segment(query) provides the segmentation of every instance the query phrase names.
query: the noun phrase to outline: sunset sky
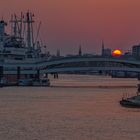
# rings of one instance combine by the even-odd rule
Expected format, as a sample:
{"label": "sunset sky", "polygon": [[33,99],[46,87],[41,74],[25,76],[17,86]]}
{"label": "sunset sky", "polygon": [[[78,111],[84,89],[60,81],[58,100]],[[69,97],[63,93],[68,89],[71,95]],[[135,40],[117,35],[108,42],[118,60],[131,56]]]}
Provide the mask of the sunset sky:
{"label": "sunset sky", "polygon": [[140,43],[140,0],[0,0],[0,16],[3,17],[8,22],[12,13],[20,13],[21,11],[25,12],[28,10],[32,11],[35,15],[38,22],[41,20],[42,22],[41,33],[41,37],[44,43],[46,43],[51,53],[55,53],[58,48],[64,54],[73,53],[77,53],[78,51],[79,44],[81,44],[82,48],[85,53],[99,53],[101,49],[101,41],[104,40],[105,46],[114,49],[121,49],[124,51],[131,49],[132,45]]}

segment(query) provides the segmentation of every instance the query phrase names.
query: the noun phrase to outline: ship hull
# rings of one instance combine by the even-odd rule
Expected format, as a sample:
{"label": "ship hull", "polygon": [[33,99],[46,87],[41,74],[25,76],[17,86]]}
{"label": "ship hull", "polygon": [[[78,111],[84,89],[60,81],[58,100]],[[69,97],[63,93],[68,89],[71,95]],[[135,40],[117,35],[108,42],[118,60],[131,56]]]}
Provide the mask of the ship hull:
{"label": "ship hull", "polygon": [[120,102],[120,105],[124,107],[133,108],[140,108],[140,103],[135,103],[126,99],[122,99]]}

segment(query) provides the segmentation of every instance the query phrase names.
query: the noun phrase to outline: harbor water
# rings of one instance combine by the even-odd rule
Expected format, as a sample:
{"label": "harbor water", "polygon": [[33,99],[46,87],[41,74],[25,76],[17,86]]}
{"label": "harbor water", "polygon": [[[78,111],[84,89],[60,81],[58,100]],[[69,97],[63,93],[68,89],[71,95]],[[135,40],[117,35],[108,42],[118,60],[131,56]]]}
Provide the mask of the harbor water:
{"label": "harbor water", "polygon": [[126,78],[127,79],[112,79],[111,77],[103,76],[72,75],[59,75],[59,79],[53,79],[53,77],[50,77],[51,83],[51,87],[5,87],[0,89],[0,140],[133,140],[140,140],[140,109],[136,109],[126,108],[120,106],[119,101],[123,95],[128,96],[134,95],[136,91],[136,87],[139,82],[138,80]]}

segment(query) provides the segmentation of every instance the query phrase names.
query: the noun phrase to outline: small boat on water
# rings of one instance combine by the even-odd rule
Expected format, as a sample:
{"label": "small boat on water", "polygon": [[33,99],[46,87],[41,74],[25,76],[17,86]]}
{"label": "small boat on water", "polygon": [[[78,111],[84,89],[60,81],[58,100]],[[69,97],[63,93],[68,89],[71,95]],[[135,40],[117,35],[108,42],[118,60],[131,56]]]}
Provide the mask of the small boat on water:
{"label": "small boat on water", "polygon": [[136,95],[138,96],[134,96],[129,98],[124,99],[123,97],[122,100],[120,102],[121,105],[125,107],[138,108],[140,108],[140,95]]}
{"label": "small boat on water", "polygon": [[50,80],[47,78],[40,78],[38,79],[20,79],[18,82],[18,86],[50,86]]}
{"label": "small boat on water", "polygon": [[138,84],[138,86],[137,95],[135,96],[130,97],[126,98],[123,97],[121,101],[120,99],[120,104],[124,107],[136,108],[140,108],[140,94],[139,96],[140,90],[140,84]]}

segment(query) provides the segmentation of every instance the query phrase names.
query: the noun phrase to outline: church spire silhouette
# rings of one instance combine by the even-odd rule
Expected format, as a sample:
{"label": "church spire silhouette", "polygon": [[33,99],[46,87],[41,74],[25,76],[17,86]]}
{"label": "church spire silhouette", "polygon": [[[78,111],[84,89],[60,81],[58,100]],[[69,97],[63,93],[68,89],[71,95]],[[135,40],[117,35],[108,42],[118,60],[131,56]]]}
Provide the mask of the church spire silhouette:
{"label": "church spire silhouette", "polygon": [[79,46],[79,50],[78,55],[81,56],[82,56],[82,52],[81,43]]}
{"label": "church spire silhouette", "polygon": [[104,41],[102,39],[102,50],[101,54],[104,55],[104,49],[105,49],[104,45]]}

